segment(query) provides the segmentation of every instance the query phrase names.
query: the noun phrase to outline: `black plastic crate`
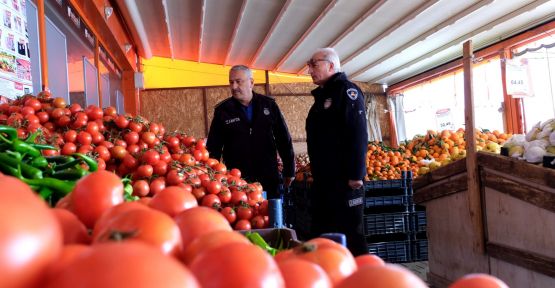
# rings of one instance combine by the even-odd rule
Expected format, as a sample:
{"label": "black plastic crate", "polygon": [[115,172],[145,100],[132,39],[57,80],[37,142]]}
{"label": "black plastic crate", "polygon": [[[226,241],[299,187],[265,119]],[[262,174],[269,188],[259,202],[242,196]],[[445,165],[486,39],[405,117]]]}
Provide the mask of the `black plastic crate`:
{"label": "black plastic crate", "polygon": [[365,197],[365,207],[367,208],[387,206],[406,206],[410,204],[410,196],[408,195],[395,195],[391,196],[369,196]]}
{"label": "black plastic crate", "polygon": [[294,223],[293,228],[297,233],[299,239],[305,240],[309,240],[309,238],[311,234],[311,223],[312,217],[308,210],[297,209],[295,210],[294,219]]}
{"label": "black plastic crate", "polygon": [[385,234],[399,233],[403,233],[411,231],[410,213],[402,212],[398,213],[392,213],[370,214],[364,215],[363,219],[364,227],[364,232],[366,236]]}
{"label": "black plastic crate", "polygon": [[369,253],[376,255],[383,259],[385,261],[391,263],[398,263],[407,262],[411,261],[411,244],[410,240],[402,240],[400,241],[393,241],[385,242],[369,243],[367,244]]}
{"label": "black plastic crate", "polygon": [[427,261],[428,259],[428,240],[426,239],[417,239],[412,241],[411,247],[412,253],[412,257],[411,261],[417,262],[418,261]]}
{"label": "black plastic crate", "polygon": [[412,228],[411,228],[413,232],[423,232],[427,230],[427,225],[426,212],[424,211],[418,211],[411,213]]}

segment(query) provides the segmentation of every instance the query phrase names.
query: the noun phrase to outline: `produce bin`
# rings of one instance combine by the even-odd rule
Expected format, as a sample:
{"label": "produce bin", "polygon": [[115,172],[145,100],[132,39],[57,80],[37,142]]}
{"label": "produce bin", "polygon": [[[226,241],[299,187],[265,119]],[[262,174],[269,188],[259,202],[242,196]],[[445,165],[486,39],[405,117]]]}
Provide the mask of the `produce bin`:
{"label": "produce bin", "polygon": [[[555,170],[546,168],[508,157],[484,152],[478,152],[475,159],[478,166],[478,190],[480,202],[475,205],[471,205],[465,160],[456,161],[420,177],[414,181],[414,203],[424,204],[426,208],[429,251],[429,270],[428,281],[435,287],[446,287],[455,280],[465,274],[480,272],[494,275],[502,279],[511,287],[555,287],[555,215]],[[481,221],[477,221],[477,216],[481,216]],[[471,208],[478,207],[479,211]]]}

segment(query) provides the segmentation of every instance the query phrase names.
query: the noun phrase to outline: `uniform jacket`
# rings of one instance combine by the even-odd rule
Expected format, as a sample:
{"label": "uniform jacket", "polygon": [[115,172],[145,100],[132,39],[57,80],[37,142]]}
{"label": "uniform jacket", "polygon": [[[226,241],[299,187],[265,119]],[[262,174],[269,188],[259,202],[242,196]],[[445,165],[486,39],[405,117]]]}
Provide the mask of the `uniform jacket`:
{"label": "uniform jacket", "polygon": [[277,155],[277,150],[283,162],[283,177],[293,177],[295,166],[292,142],[287,126],[279,108],[274,99],[253,92],[252,104],[253,108],[252,122],[249,122],[240,102],[231,97],[223,101],[216,106],[207,141],[207,148],[212,158],[219,159],[223,155],[223,160],[228,168],[237,168],[241,170],[243,177],[250,181],[262,181],[266,179],[278,180]]}
{"label": "uniform jacket", "polygon": [[366,158],[368,137],[367,132],[367,124],[365,112],[364,95],[358,86],[348,80],[344,73],[336,73],[322,86],[312,91],[315,101],[309,112],[306,122],[307,142],[307,147],[311,165],[311,169],[315,180],[362,180],[366,174]]}

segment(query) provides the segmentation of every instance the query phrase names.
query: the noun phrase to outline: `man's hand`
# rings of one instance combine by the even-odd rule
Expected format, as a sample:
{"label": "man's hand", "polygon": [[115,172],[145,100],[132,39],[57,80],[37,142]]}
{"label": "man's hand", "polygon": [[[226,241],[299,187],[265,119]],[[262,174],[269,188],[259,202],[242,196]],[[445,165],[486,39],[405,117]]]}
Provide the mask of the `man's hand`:
{"label": "man's hand", "polygon": [[361,188],[363,185],[363,181],[361,180],[349,180],[348,183],[349,187],[354,190]]}
{"label": "man's hand", "polygon": [[295,177],[284,177],[283,182],[284,180],[284,189],[287,190],[291,184]]}

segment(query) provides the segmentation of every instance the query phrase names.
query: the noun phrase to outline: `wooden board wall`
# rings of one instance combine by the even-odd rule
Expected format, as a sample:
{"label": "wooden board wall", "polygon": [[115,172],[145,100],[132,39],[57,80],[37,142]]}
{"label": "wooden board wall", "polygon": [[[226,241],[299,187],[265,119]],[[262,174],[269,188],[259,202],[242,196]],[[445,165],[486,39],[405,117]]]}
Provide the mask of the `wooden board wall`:
{"label": "wooden board wall", "polygon": [[[229,86],[214,86],[212,87],[161,89],[150,89],[140,91],[140,115],[153,121],[162,123],[168,131],[181,131],[189,133],[196,137],[205,137],[212,119],[214,106],[221,101],[230,97]],[[264,84],[256,84],[253,90],[258,93],[272,95],[276,100],[287,122],[292,137],[295,142],[302,142],[306,140],[305,125],[305,120],[313,101],[310,91],[316,87],[312,83],[279,83],[269,85],[270,93],[266,93]],[[385,95],[382,91],[380,85],[371,85],[364,83],[357,83],[366,95],[371,94],[378,98],[379,111],[384,111],[388,109]],[[383,138],[385,142],[389,142],[389,115],[381,112],[379,119]]]}

